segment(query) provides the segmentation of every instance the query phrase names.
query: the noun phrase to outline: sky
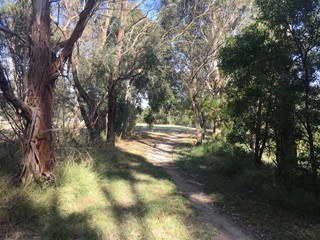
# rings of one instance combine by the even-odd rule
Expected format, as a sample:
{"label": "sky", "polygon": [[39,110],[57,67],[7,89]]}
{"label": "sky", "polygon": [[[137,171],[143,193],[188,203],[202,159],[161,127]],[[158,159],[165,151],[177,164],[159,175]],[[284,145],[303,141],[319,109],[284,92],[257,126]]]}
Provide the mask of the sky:
{"label": "sky", "polygon": [[144,2],[140,5],[140,9],[145,13],[148,14],[148,17],[153,20],[156,20],[158,16],[158,11],[160,7],[160,0],[134,0],[134,2],[139,3],[142,1]]}

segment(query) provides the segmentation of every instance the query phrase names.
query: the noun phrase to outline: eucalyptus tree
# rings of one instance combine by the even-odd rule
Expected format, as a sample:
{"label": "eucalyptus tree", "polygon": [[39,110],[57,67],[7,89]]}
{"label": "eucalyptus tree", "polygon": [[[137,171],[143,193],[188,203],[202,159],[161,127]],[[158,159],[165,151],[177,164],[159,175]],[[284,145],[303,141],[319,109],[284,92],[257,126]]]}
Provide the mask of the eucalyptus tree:
{"label": "eucalyptus tree", "polygon": [[[70,58],[70,64],[75,91],[82,117],[89,132],[91,140],[99,140],[102,129],[106,127],[107,133],[107,142],[114,145],[116,132],[128,130],[133,127],[137,106],[142,97],[149,91],[156,75],[161,75],[160,69],[157,74],[151,73],[159,63],[158,57],[162,50],[159,46],[161,42],[161,32],[154,21],[140,7],[141,2],[137,4],[133,2],[123,1],[112,1],[101,5],[96,14],[88,24],[86,32],[78,43],[78,47]],[[64,1],[63,8],[64,20],[60,24],[56,23],[56,28],[62,39],[68,39],[68,29],[72,26],[73,16],[76,12],[75,3],[71,1]],[[107,121],[102,121],[105,117]]]}
{"label": "eucalyptus tree", "polygon": [[107,136],[107,144],[115,145],[116,128],[117,122],[117,108],[120,92],[124,90],[124,100],[128,99],[134,82],[150,76],[150,71],[155,68],[158,63],[158,54],[156,51],[161,43],[161,32],[156,23],[148,17],[148,14],[140,10],[137,5],[133,5],[126,0],[123,0],[115,5],[114,16],[111,20],[107,33],[105,42],[103,48],[106,53],[104,57],[107,61],[106,66],[108,70],[106,77],[108,89]]}
{"label": "eucalyptus tree", "polygon": [[202,131],[205,126],[201,126],[201,115],[203,111],[200,103],[202,99],[209,95],[218,96],[220,92],[222,84],[221,79],[218,73],[217,62],[217,51],[228,35],[232,33],[243,23],[243,19],[249,16],[245,14],[247,6],[250,6],[249,1],[182,1],[163,1],[162,24],[170,33],[171,39],[171,45],[173,53],[173,60],[175,67],[175,71],[180,75],[181,81],[181,86],[187,94],[193,113],[193,118],[196,129],[197,142],[201,144],[202,138]]}
{"label": "eucalyptus tree", "polygon": [[[100,65],[100,71],[96,71],[97,62],[97,58],[94,54],[94,52],[102,51],[100,47],[104,39],[101,36],[106,26],[102,22],[102,16],[107,15],[113,9],[109,10],[110,2],[101,2],[95,10],[95,15],[92,16],[86,27],[86,31],[77,42],[77,46],[69,57],[68,62],[63,74],[65,78],[71,80],[66,82],[69,93],[69,97],[74,106],[74,129],[79,131],[79,120],[78,116],[80,111],[83,120],[88,131],[90,142],[94,143],[99,140],[101,130],[105,127],[102,107],[106,97],[106,88],[103,82],[101,74],[103,71]],[[82,6],[81,2],[66,0],[55,6],[59,14],[56,16],[51,16],[53,23],[54,39],[57,41],[65,41],[70,38],[70,35],[77,20],[77,16]],[[71,83],[73,86],[73,91],[72,88]]]}
{"label": "eucalyptus tree", "polygon": [[[15,109],[17,114],[22,118],[24,123],[23,136],[21,140],[21,148],[23,155],[23,167],[20,178],[24,181],[33,178],[39,182],[43,176],[50,176],[55,163],[55,159],[52,147],[52,127],[53,105],[56,81],[65,62],[69,57],[75,43],[81,36],[85,28],[87,22],[96,4],[96,1],[88,1],[79,15],[78,21],[75,26],[69,38],[65,41],[54,44],[59,47],[59,51],[55,53],[52,45],[51,36],[50,6],[53,1],[45,0],[34,0],[32,1],[16,1],[25,7],[27,15],[23,25],[23,30],[16,32],[11,29],[9,24],[0,28],[3,33],[15,36],[17,40],[23,46],[25,51],[23,61],[21,65],[25,72],[22,78],[24,81],[18,86],[23,94],[22,96],[15,95],[11,86],[11,76],[7,75],[3,65],[0,66],[0,86],[7,103],[12,105]],[[58,56],[53,58],[53,54]]]}

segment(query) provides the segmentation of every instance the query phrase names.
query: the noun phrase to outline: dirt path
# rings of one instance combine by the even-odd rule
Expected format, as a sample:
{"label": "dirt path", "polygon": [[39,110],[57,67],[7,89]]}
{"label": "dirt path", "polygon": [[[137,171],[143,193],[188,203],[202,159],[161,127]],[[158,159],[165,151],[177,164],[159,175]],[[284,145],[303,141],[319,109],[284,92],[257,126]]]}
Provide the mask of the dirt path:
{"label": "dirt path", "polygon": [[207,224],[214,227],[219,233],[217,240],[228,240],[230,239],[245,240],[257,239],[248,232],[244,230],[229,218],[222,213],[219,207],[217,207],[211,197],[204,192],[201,184],[187,176],[184,172],[175,166],[173,162],[173,153],[174,149],[182,140],[189,135],[185,133],[177,132],[175,133],[158,135],[154,136],[151,133],[150,137],[139,142],[145,144],[145,156],[150,162],[157,166],[163,167],[167,172],[172,180],[176,185],[178,190],[189,199],[190,204],[196,212],[199,218]]}

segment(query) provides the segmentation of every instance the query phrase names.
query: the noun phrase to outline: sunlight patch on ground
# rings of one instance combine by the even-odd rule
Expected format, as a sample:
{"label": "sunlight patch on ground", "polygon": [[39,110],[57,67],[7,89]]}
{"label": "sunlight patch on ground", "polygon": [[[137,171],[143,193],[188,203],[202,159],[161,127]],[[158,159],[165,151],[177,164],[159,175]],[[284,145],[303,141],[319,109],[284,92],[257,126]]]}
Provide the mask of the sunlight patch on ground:
{"label": "sunlight patch on ground", "polygon": [[[41,239],[131,239],[135,240],[148,239],[213,239],[214,232],[208,231],[208,237],[198,237],[204,230],[195,220],[185,198],[178,194],[175,186],[168,178],[163,169],[154,166],[146,161],[146,148],[152,148],[151,143],[142,143],[137,141],[125,142],[118,144],[123,148],[118,148],[111,152],[101,149],[94,149],[90,154],[86,151],[77,150],[69,155],[65,152],[60,156],[61,160],[57,166],[55,173],[58,181],[53,185],[48,184],[41,187],[33,186],[22,191],[20,196],[12,190],[14,202],[18,205],[16,212],[9,213],[28,228],[22,228],[22,235],[29,233],[29,227],[38,229],[37,236]],[[5,211],[0,208],[0,225],[2,219],[8,219]],[[8,229],[12,234],[18,229]],[[5,187],[6,191],[11,191],[9,187]]]}
{"label": "sunlight patch on ground", "polygon": [[212,199],[204,196],[203,195],[202,193],[194,193],[190,195],[190,197],[192,200],[196,200],[197,202],[204,203],[212,203]]}
{"label": "sunlight patch on ground", "polygon": [[134,190],[132,185],[132,181],[122,180],[114,180],[112,183],[106,186],[105,187],[109,194],[109,198],[115,203],[120,206],[126,208],[131,207],[136,203]]}

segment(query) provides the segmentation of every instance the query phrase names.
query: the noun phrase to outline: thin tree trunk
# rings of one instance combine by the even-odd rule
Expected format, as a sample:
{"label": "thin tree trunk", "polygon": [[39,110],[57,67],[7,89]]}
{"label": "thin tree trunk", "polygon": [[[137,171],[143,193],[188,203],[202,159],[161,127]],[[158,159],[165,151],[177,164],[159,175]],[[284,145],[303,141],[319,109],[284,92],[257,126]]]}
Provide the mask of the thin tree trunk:
{"label": "thin tree trunk", "polygon": [[108,114],[108,119],[107,124],[108,122],[107,135],[107,143],[112,146],[116,145],[115,144],[116,129],[115,128],[116,114],[116,110],[117,92],[117,86],[113,85],[110,89],[108,93],[108,111],[107,116]]}
{"label": "thin tree trunk", "polygon": [[193,113],[194,119],[194,123],[196,130],[196,142],[197,140],[196,144],[202,144],[202,131],[200,123],[199,109],[198,111],[197,105],[194,99],[192,102]]}
{"label": "thin tree trunk", "polygon": [[119,71],[120,63],[122,52],[122,46],[125,34],[125,29],[127,14],[127,0],[122,0],[121,5],[120,26],[119,31],[117,37],[117,43],[115,49],[115,55],[111,77],[111,82],[109,83],[108,100],[108,119],[107,142],[108,145],[115,146],[116,125],[116,113],[117,103],[116,105],[118,91],[119,77]]}
{"label": "thin tree trunk", "polygon": [[100,38],[100,44],[99,49],[102,50],[105,44],[107,38],[107,34],[109,27],[112,15],[113,15],[113,9],[114,7],[112,2],[111,1],[107,3],[106,17],[104,27],[103,26]]}
{"label": "thin tree trunk", "polygon": [[320,191],[318,181],[318,163],[315,155],[314,142],[314,135],[312,129],[310,117],[310,88],[309,71],[306,60],[306,52],[303,56],[303,64],[305,75],[305,80],[304,78],[305,84],[305,115],[306,115],[305,119],[306,123],[305,122],[308,139],[309,149],[309,155],[312,171],[312,177],[314,190],[314,194],[317,199],[319,199],[320,195]]}
{"label": "thin tree trunk", "polygon": [[297,163],[296,154],[296,145],[294,135],[294,104],[292,101],[290,91],[290,84],[289,73],[280,84],[280,88],[283,90],[278,97],[277,121],[276,132],[276,159],[277,163],[276,176],[285,179],[286,184],[290,184],[290,176],[294,168],[296,168]]}
{"label": "thin tree trunk", "polygon": [[80,127],[79,112],[80,114],[80,106],[77,95],[75,92],[74,99],[74,112],[73,119],[74,117],[73,124],[73,132],[75,133],[79,131]]}
{"label": "thin tree trunk", "polygon": [[74,87],[77,91],[76,90],[76,95],[79,102],[80,97],[81,98],[85,101],[88,108],[88,112],[85,108],[85,107],[80,104],[79,106],[81,114],[83,118],[87,129],[89,133],[90,142],[94,143],[99,140],[100,136],[99,134],[100,132],[98,121],[98,117],[99,105],[95,100],[94,98],[89,96],[85,90],[83,88],[81,84],[78,76],[77,65],[75,57],[72,55],[70,58],[70,63],[72,71],[74,86]]}
{"label": "thin tree trunk", "polygon": [[261,129],[262,121],[261,116],[262,108],[262,104],[261,100],[258,100],[257,105],[256,123],[255,132],[254,152],[254,161],[256,165],[261,165],[262,163],[262,158],[261,160],[262,155],[261,148],[260,149],[261,139]]}

